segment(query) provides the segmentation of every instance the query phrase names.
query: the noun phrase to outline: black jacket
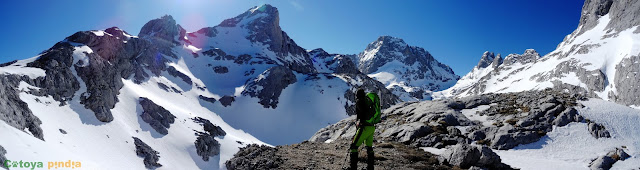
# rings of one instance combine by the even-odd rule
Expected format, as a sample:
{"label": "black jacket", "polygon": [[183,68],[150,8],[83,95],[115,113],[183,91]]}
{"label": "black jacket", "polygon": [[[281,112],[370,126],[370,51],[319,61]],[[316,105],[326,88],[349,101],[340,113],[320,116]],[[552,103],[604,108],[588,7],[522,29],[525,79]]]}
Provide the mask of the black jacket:
{"label": "black jacket", "polygon": [[368,97],[364,97],[364,99],[357,99],[356,102],[356,109],[357,119],[359,119],[361,125],[367,126],[371,126],[372,124],[369,123],[364,120],[368,120],[373,116],[374,110],[370,103],[372,103]]}

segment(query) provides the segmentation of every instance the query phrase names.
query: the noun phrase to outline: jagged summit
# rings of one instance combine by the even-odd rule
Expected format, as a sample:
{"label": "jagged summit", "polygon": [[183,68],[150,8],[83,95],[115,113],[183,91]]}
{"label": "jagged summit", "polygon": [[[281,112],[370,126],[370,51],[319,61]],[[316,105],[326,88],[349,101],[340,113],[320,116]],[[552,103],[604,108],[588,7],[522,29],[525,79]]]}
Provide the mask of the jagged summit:
{"label": "jagged summit", "polygon": [[176,24],[176,22],[171,15],[165,15],[160,18],[152,20],[148,22],[142,27],[138,36],[144,38],[149,38],[153,37],[170,42],[178,43],[176,39],[182,38],[186,32],[179,24]]}
{"label": "jagged summit", "polygon": [[225,27],[231,27],[240,26],[258,21],[260,21],[265,24],[274,25],[279,25],[279,12],[277,8],[272,6],[268,4],[264,4],[264,5],[252,7],[242,14],[236,17],[222,21],[218,26]]}
{"label": "jagged summit", "polygon": [[540,55],[536,50],[532,49],[528,49],[522,54],[510,54],[506,56],[503,62],[503,64],[507,65],[511,65],[517,63],[524,64],[536,62],[540,57]]}
{"label": "jagged summit", "polygon": [[358,59],[359,61],[358,66],[360,71],[367,74],[372,73],[378,71],[378,67],[380,67],[385,64],[392,61],[399,61],[408,65],[412,65],[416,61],[420,62],[421,61],[425,62],[434,60],[434,59],[429,52],[420,47],[410,46],[407,44],[402,39],[390,36],[381,36],[371,43],[367,45],[367,48],[363,52],[359,54]]}
{"label": "jagged summit", "polygon": [[487,51],[485,52],[484,52],[481,58],[476,67],[477,68],[484,68],[488,67],[492,63],[495,58],[495,54],[492,52]]}
{"label": "jagged summit", "polygon": [[399,96],[405,101],[409,101],[429,99],[430,92],[447,88],[453,85],[459,78],[450,67],[439,62],[427,51],[423,48],[409,45],[402,39],[390,36],[381,36],[369,44],[365,50],[357,56],[356,63],[359,71],[377,79],[386,85],[388,89],[393,89],[394,93]]}
{"label": "jagged summit", "polygon": [[278,12],[277,8],[272,6],[273,5],[267,4],[263,4],[263,5],[252,7],[249,11],[254,14],[259,13],[265,13],[274,16],[278,16]]}
{"label": "jagged summit", "polygon": [[321,57],[319,56],[325,57],[323,56],[327,56],[331,55],[322,48],[317,48],[309,51],[307,52],[311,55],[309,56],[317,57]]}
{"label": "jagged summit", "polygon": [[366,48],[372,47],[373,48],[378,48],[382,46],[397,46],[401,47],[403,46],[407,46],[403,39],[391,36],[385,35],[384,36],[380,36],[377,40],[369,44],[370,45]]}

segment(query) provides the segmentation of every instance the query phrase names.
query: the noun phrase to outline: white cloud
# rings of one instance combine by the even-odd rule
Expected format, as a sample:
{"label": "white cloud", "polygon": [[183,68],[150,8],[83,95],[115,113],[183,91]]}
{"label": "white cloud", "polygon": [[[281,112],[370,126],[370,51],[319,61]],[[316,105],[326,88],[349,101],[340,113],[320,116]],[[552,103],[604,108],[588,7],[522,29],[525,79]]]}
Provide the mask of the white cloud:
{"label": "white cloud", "polygon": [[289,1],[292,6],[297,10],[299,11],[303,11],[304,9],[304,8],[301,4],[294,0],[291,0]]}

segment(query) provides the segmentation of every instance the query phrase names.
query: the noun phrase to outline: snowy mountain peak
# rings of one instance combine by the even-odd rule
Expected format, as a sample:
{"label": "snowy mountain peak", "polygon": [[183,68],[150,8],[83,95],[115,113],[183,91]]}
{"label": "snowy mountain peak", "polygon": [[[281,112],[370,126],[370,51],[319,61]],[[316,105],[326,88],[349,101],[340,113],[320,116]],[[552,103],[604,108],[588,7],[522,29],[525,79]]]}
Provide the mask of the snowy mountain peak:
{"label": "snowy mountain peak", "polygon": [[272,6],[269,4],[262,4],[264,5],[257,6],[249,10],[252,13],[260,13],[275,14],[275,16],[277,16],[278,12],[277,8]]}
{"label": "snowy mountain peak", "polygon": [[318,48],[310,51],[308,51],[309,54],[312,58],[319,57],[329,56],[330,54],[323,49],[322,48]]}
{"label": "snowy mountain peak", "polygon": [[358,55],[356,60],[359,71],[372,77],[383,83],[404,101],[410,101],[428,99],[431,91],[444,89],[453,85],[460,77],[455,75],[450,67],[439,62],[427,51],[421,47],[411,46],[405,43],[402,39],[390,36],[380,36],[377,40],[370,43],[364,51]]}
{"label": "snowy mountain peak", "polygon": [[177,39],[183,38],[186,32],[180,25],[176,24],[176,22],[171,15],[165,15],[160,18],[152,20],[148,22],[142,27],[138,36],[144,38],[149,38],[153,37],[156,38],[177,44],[178,43]]}
{"label": "snowy mountain peak", "polygon": [[244,26],[258,24],[258,23],[270,25],[279,25],[279,13],[277,8],[272,6],[268,4],[264,4],[266,5],[256,6],[251,8],[242,14],[236,17],[229,19],[224,20],[219,26],[225,27],[229,27]]}
{"label": "snowy mountain peak", "polygon": [[[242,55],[246,54],[255,57],[270,59],[269,63],[277,63],[288,67],[297,72],[304,73],[310,73],[315,71],[310,58],[306,50],[296,44],[282,29],[279,24],[279,14],[278,9],[268,4],[248,9],[247,11],[233,18],[227,19],[221,22],[218,26],[203,28],[194,33],[189,33],[188,42],[196,47],[206,51],[211,46],[201,46],[204,44],[215,42],[215,44],[221,44],[214,47],[223,51],[228,55]],[[236,44],[231,45],[228,41],[235,41]]]}
{"label": "snowy mountain peak", "polygon": [[385,35],[386,36],[381,36],[375,41],[370,44],[381,44],[388,45],[403,46],[407,46],[403,39],[391,36]]}

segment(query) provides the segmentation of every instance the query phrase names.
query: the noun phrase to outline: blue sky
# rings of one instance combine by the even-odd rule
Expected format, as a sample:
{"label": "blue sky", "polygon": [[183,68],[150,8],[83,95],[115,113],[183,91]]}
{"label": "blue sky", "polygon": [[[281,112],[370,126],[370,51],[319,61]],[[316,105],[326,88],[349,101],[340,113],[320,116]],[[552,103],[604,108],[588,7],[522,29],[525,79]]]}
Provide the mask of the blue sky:
{"label": "blue sky", "polygon": [[278,8],[280,13],[280,25],[301,47],[308,49],[322,48],[331,53],[355,54],[364,50],[366,45],[381,35],[390,35],[404,39],[408,44],[425,48],[439,61],[452,67],[455,73],[462,76],[475,66],[484,50],[503,54],[522,53],[525,49],[532,48],[544,55],[552,51],[562,39],[577,27],[584,0],[452,0],[441,1],[431,0],[413,0],[391,1],[374,0],[360,1],[326,0],[274,0],[270,1],[262,0],[120,0],[99,1],[63,0],[50,1],[30,0],[4,1],[0,7],[3,25],[0,29],[2,36],[0,40],[0,63],[32,57],[77,31],[103,29],[116,26],[136,36],[141,27],[148,21],[166,14],[172,15],[187,31],[196,31],[202,27],[215,26],[225,19],[234,17],[254,6],[268,3]]}

